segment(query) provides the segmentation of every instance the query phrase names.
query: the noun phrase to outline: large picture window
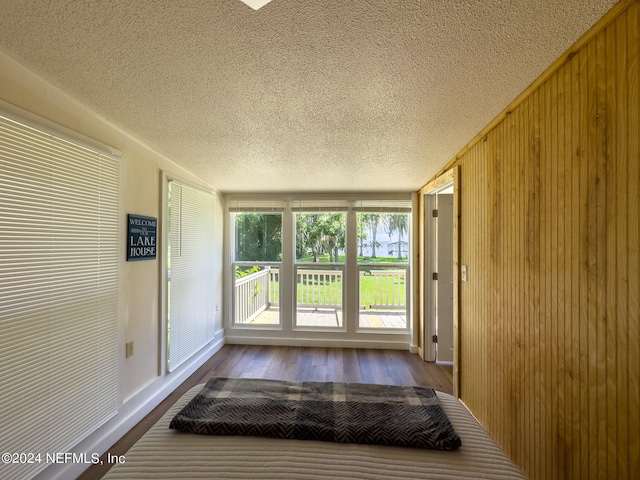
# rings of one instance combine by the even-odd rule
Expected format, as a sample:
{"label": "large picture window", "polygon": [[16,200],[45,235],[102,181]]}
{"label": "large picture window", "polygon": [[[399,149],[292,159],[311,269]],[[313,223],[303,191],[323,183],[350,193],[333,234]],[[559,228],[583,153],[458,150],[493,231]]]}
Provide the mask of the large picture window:
{"label": "large picture window", "polygon": [[263,203],[254,197],[228,199],[230,245],[233,303],[231,326],[240,329],[254,329],[252,333],[239,332],[237,337],[258,335],[255,330],[273,330],[263,334],[272,338],[280,336],[291,338],[360,338],[377,341],[387,333],[390,343],[406,342],[410,335],[409,313],[410,309],[411,217],[411,195],[397,194],[388,199],[362,200],[349,196],[287,197],[277,200],[273,194]]}

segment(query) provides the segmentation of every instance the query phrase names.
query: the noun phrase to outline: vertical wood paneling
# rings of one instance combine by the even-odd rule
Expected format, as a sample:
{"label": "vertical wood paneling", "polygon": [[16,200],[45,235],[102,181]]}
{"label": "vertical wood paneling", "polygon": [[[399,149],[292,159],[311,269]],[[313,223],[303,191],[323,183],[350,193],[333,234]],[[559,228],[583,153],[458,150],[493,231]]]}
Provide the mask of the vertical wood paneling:
{"label": "vertical wood paneling", "polygon": [[[611,370],[601,369],[605,402],[609,395],[615,394],[616,386],[619,381],[617,374],[616,340],[617,330],[617,314],[616,301],[618,284],[616,268],[617,244],[617,230],[616,223],[608,220],[615,219],[618,214],[618,208],[616,204],[617,164],[613,159],[619,157],[617,137],[618,126],[615,121],[619,107],[615,93],[617,74],[616,42],[617,38],[617,25],[615,21],[604,31],[606,51],[606,59],[603,72],[606,76],[606,86],[607,126],[605,143],[608,147],[606,153],[607,158],[605,212],[607,247],[605,251],[606,293],[601,310],[604,317],[603,326],[605,338],[603,343],[605,360],[604,364]],[[617,402],[607,408],[607,419],[599,423],[599,431],[604,437],[604,447],[598,463],[602,466],[609,467],[604,471],[617,479],[618,473],[616,458],[617,426]]]}
{"label": "vertical wood paneling", "polygon": [[[507,397],[507,403],[504,411],[511,424],[517,423],[518,413],[517,409],[518,403],[516,399],[518,395],[517,387],[514,381],[518,374],[517,366],[513,360],[517,355],[516,321],[517,317],[515,297],[512,293],[508,283],[512,277],[517,261],[516,244],[513,240],[512,233],[515,229],[517,197],[518,190],[511,180],[517,171],[517,164],[511,160],[515,157],[515,145],[505,140],[517,136],[517,116],[511,115],[507,118],[504,136],[506,149],[504,174],[505,204],[505,224],[502,232],[503,242],[507,250],[505,261],[506,265],[503,283],[503,294],[506,300],[505,312],[508,320],[506,327],[507,333],[507,344],[505,361],[508,366],[508,375],[506,379]],[[505,425],[505,437],[515,439],[515,432]]]}
{"label": "vertical wood paneling", "polygon": [[571,251],[569,247],[571,219],[572,215],[571,206],[571,177],[570,162],[562,160],[571,157],[570,133],[571,129],[570,115],[571,109],[571,64],[567,63],[559,70],[558,99],[558,156],[557,160],[559,173],[558,174],[558,259],[557,268],[560,275],[558,289],[559,307],[557,320],[559,329],[557,346],[559,361],[557,368],[559,386],[558,391],[559,447],[558,454],[559,458],[558,471],[560,478],[565,478],[572,463],[572,425],[571,413],[562,407],[571,401],[571,382],[572,378],[570,348],[572,335],[571,324],[571,294],[570,257]]}
{"label": "vertical wood paneling", "polygon": [[[617,384],[628,384],[628,375],[629,367],[626,356],[629,345],[627,334],[628,328],[628,309],[629,267],[627,259],[628,243],[628,222],[618,220],[615,224],[616,232],[616,247],[615,264],[610,267],[617,272],[614,303],[617,329],[609,347],[616,363],[616,384],[609,384],[610,392],[615,392]],[[613,52],[608,51],[608,57],[615,57],[615,66],[608,69],[611,78],[615,75],[614,90],[616,109],[613,123],[615,127],[615,136],[613,140],[616,146],[615,158],[629,158],[629,125],[628,118],[629,112],[627,71],[625,67],[628,63],[627,48],[627,16],[621,15],[615,22],[616,31],[615,37],[607,39],[613,46]],[[626,417],[628,409],[628,396],[621,395],[616,397],[617,402],[616,435],[613,439],[613,455],[620,459],[616,463],[618,478],[628,478],[629,438]],[[618,218],[623,219],[628,218],[628,164],[617,162],[615,176],[615,211]]]}
{"label": "vertical wood paneling", "polygon": [[628,10],[628,97],[629,119],[628,206],[629,204],[628,227],[629,302],[627,331],[628,335],[628,405],[627,411],[629,440],[629,478],[640,478],[640,417],[640,367],[640,314],[640,271],[639,248],[640,224],[640,170],[639,166],[640,150],[639,140],[640,134],[639,106],[640,86],[638,71],[640,66],[639,37],[639,2],[635,2]]}
{"label": "vertical wood paneling", "polygon": [[589,113],[587,109],[588,83],[588,76],[589,56],[585,48],[578,55],[580,60],[578,76],[578,102],[577,109],[578,138],[577,156],[579,169],[578,178],[577,201],[579,224],[578,230],[573,232],[578,241],[578,267],[577,286],[579,297],[579,348],[578,355],[580,372],[579,387],[579,417],[581,441],[580,466],[582,478],[587,478],[591,466],[588,452],[593,440],[590,435],[589,401],[592,395],[589,374],[589,333],[591,329],[589,319],[589,313],[593,304],[592,291],[588,276],[588,252],[589,227],[587,205],[587,195],[589,166],[588,133],[587,129]]}
{"label": "vertical wood paneling", "polygon": [[606,93],[607,89],[605,33],[601,33],[596,39],[596,125],[596,174],[594,187],[595,191],[596,255],[595,261],[596,287],[596,314],[595,321],[596,338],[595,373],[596,389],[595,414],[597,421],[598,453],[597,457],[599,478],[607,478],[607,458],[608,440],[607,427],[609,410],[615,410],[615,406],[609,406],[607,400],[607,372],[608,368],[606,351],[608,323],[607,311],[608,275],[607,253],[611,246],[608,216],[614,218],[615,214],[610,207],[609,194],[613,189],[610,185],[610,172],[612,164],[609,160],[609,154],[615,155],[615,149],[609,140],[610,126],[610,110],[608,106]]}
{"label": "vertical wood paneling", "polygon": [[585,418],[581,401],[583,397],[580,387],[588,384],[583,371],[581,353],[581,323],[584,323],[581,309],[580,288],[581,282],[579,277],[581,261],[580,243],[580,222],[581,218],[580,203],[580,186],[581,182],[580,171],[580,157],[581,153],[580,138],[580,81],[581,62],[586,57],[578,53],[572,61],[572,87],[573,95],[571,117],[572,128],[571,137],[571,156],[569,161],[571,165],[572,193],[571,202],[572,218],[570,235],[571,243],[571,273],[570,277],[572,305],[572,314],[571,318],[573,334],[571,348],[571,355],[573,376],[572,389],[572,434],[574,447],[572,471],[579,475],[582,455],[581,441],[583,432],[580,419]]}
{"label": "vertical wood paneling", "polygon": [[557,329],[558,313],[558,285],[559,269],[553,267],[559,264],[558,249],[554,239],[559,243],[557,222],[561,207],[558,197],[557,185],[559,176],[557,151],[558,145],[558,111],[560,102],[558,98],[558,74],[556,73],[550,79],[548,91],[545,101],[548,111],[545,133],[545,138],[549,138],[550,142],[543,142],[546,148],[547,168],[545,196],[547,234],[543,236],[545,243],[544,249],[547,253],[545,267],[547,310],[550,314],[544,315],[545,321],[545,344],[547,348],[547,355],[550,361],[546,362],[544,378],[550,379],[553,394],[545,396],[546,427],[547,431],[546,436],[552,439],[548,444],[546,457],[550,459],[546,464],[546,474],[548,479],[558,479],[558,474],[554,467],[559,461],[559,418],[558,357],[557,345],[561,338]]}
{"label": "vertical wood paneling", "polygon": [[588,400],[587,404],[588,444],[586,448],[587,462],[583,462],[588,468],[585,472],[585,479],[589,472],[598,479],[598,454],[599,450],[597,396],[598,396],[597,357],[600,342],[597,333],[597,309],[598,299],[600,295],[597,256],[597,247],[600,231],[598,222],[596,181],[598,165],[599,134],[598,123],[598,91],[596,66],[598,59],[596,53],[597,39],[587,45],[586,123],[586,129],[587,135],[585,157],[586,163],[585,167],[586,175],[584,187],[585,195],[584,200],[585,228],[583,235],[585,254],[583,265],[586,284],[587,324],[587,331],[585,348],[587,361]]}
{"label": "vertical wood paneling", "polygon": [[[519,392],[518,404],[519,414],[519,425],[528,425],[528,403],[529,393],[528,384],[530,376],[528,369],[527,352],[529,352],[529,337],[528,301],[526,286],[526,264],[525,241],[526,232],[525,225],[525,208],[526,190],[523,186],[525,179],[525,162],[528,142],[525,132],[527,121],[527,103],[525,99],[522,108],[517,109],[519,119],[518,132],[519,145],[517,161],[518,167],[518,185],[519,189],[518,206],[518,221],[516,226],[519,238],[519,254],[518,269],[520,273],[516,278],[520,278],[520,286],[516,292],[519,312],[518,329],[520,350],[518,356],[519,370],[518,374]],[[523,435],[524,430],[519,430],[520,440],[517,440],[520,456],[517,458],[522,458],[527,455],[526,446],[531,444],[528,431]],[[526,441],[522,442],[522,436],[526,436]]]}
{"label": "vertical wood paneling", "polygon": [[[547,239],[549,235],[548,221],[550,205],[547,200],[550,183],[548,178],[550,170],[549,159],[549,142],[543,140],[548,138],[548,124],[550,120],[550,111],[548,101],[550,82],[546,82],[539,88],[539,117],[540,131],[539,194],[539,251],[538,282],[535,287],[539,294],[539,306],[537,314],[539,325],[538,351],[535,358],[547,358],[550,354],[548,347],[547,331],[549,315],[544,315],[545,310],[550,313],[549,303],[550,291],[547,287],[549,280],[547,265],[550,252],[547,248]],[[551,379],[547,377],[547,362],[538,363],[536,389],[539,400],[538,410],[540,427],[539,435],[536,440],[542,445],[540,452],[541,458],[550,458],[549,448],[553,442],[549,429],[549,411],[546,406],[550,396],[543,393],[544,383],[548,381],[550,390],[554,390]],[[547,472],[547,465],[543,463],[539,472],[540,477],[550,478]],[[542,438],[549,438],[548,442],[541,442]]]}
{"label": "vertical wood paneling", "polygon": [[[488,207],[487,214],[487,221],[489,226],[486,265],[488,276],[488,284],[489,288],[484,309],[485,314],[491,311],[498,314],[499,310],[496,305],[497,288],[498,282],[496,278],[498,255],[498,231],[500,222],[499,205],[499,193],[500,172],[498,167],[500,154],[498,150],[498,143],[495,138],[500,135],[502,126],[500,125],[486,137],[485,144],[488,174],[486,187]],[[501,352],[492,348],[494,342],[500,333],[496,319],[491,319],[488,323],[489,327],[487,331],[487,346],[489,350],[488,361],[489,365],[496,365],[501,362]],[[502,380],[504,372],[504,363],[500,367],[493,369],[495,390],[499,392],[502,390]],[[496,434],[501,435],[501,425],[497,424]],[[497,407],[502,408],[501,399],[497,399]],[[495,419],[495,412],[488,412],[491,417]]]}
{"label": "vertical wood paneling", "polygon": [[534,466],[533,473],[536,477],[542,477],[540,470],[542,466],[541,455],[544,446],[541,441],[541,428],[544,421],[540,409],[541,396],[543,392],[539,389],[541,373],[539,360],[541,356],[540,325],[540,298],[541,292],[539,287],[540,277],[540,220],[541,200],[540,189],[541,185],[540,130],[539,89],[532,92],[529,114],[529,125],[530,133],[528,158],[526,164],[528,173],[527,224],[526,236],[529,277],[529,321],[532,332],[528,357],[528,370],[531,378],[529,395],[533,402],[529,415],[529,422],[533,435],[532,444],[541,445],[533,453]]}
{"label": "vertical wood paneling", "polygon": [[460,200],[461,263],[469,266],[469,281],[461,283],[460,342],[460,396],[528,477],[535,479],[607,478],[640,479],[639,276],[640,186],[639,20],[637,0],[590,40],[518,104],[491,131],[459,155],[461,187]]}

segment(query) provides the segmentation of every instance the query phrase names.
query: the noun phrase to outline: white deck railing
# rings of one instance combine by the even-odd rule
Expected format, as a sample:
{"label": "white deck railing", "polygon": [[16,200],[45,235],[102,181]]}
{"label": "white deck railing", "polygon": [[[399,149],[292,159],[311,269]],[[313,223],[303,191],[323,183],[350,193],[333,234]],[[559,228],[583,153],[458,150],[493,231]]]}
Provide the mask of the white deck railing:
{"label": "white deck railing", "polygon": [[235,288],[235,324],[249,323],[263,311],[267,309],[269,305],[270,277],[270,268],[268,267],[261,271],[236,279]]}
{"label": "white deck railing", "polygon": [[[370,309],[393,309],[404,308],[406,305],[406,293],[405,288],[406,274],[406,270],[397,270],[383,269],[381,270],[371,270],[370,272],[373,279],[373,289],[374,297],[373,301],[370,305]],[[360,272],[361,278],[365,272]],[[361,304],[361,308],[366,307]]]}
{"label": "white deck railing", "polygon": [[297,269],[297,306],[305,308],[333,308],[337,309],[342,308],[342,270],[301,269]]}
{"label": "white deck railing", "polygon": [[[279,269],[267,267],[257,272],[235,280],[235,324],[249,323],[263,311],[272,306],[278,306],[279,286]],[[297,269],[297,306],[305,308],[342,308],[342,282],[343,272],[339,270],[305,269]],[[374,298],[370,304],[360,306],[360,308],[381,309],[398,309],[406,307],[406,296],[405,291],[406,269],[381,269],[370,271],[373,281]],[[366,272],[360,272],[361,280]]]}
{"label": "white deck railing", "polygon": [[270,287],[269,292],[269,296],[268,298],[270,306],[279,306],[279,268],[271,268],[269,272],[269,283]]}

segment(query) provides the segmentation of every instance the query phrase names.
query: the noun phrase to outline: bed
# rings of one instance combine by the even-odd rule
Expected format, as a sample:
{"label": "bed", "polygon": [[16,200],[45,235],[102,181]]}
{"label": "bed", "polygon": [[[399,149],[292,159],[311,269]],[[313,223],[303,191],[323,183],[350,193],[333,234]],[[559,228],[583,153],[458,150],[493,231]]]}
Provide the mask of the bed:
{"label": "bed", "polygon": [[114,465],[103,479],[109,480],[138,479],[279,479],[313,480],[330,479],[396,480],[405,479],[521,479],[525,478],[468,411],[455,397],[438,391],[437,398],[462,442],[462,446],[454,451],[448,451],[379,445],[242,436],[195,435],[169,429],[170,422],[202,389],[204,385],[198,385],[187,392],[125,455],[126,463]]}

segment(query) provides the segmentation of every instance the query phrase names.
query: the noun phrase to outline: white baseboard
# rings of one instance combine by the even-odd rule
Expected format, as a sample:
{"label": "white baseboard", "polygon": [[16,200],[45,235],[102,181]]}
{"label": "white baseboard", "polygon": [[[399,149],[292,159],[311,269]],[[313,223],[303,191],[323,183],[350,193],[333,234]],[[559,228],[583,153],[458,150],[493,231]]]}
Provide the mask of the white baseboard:
{"label": "white baseboard", "polygon": [[410,346],[406,341],[391,341],[387,340],[383,341],[368,340],[338,339],[316,339],[267,337],[257,336],[253,337],[249,336],[235,336],[227,334],[225,340],[225,344],[254,345],[283,346],[310,347],[323,347],[356,348],[388,349],[403,350],[409,350]]}
{"label": "white baseboard", "polygon": [[437,359],[436,363],[440,365],[454,366],[454,362],[452,361],[438,361]]}
{"label": "white baseboard", "polygon": [[[95,454],[102,455],[123,436],[136,425],[224,345],[225,341],[221,331],[208,346],[188,360],[175,371],[157,379],[123,404],[119,409],[117,414],[72,449],[71,453],[84,454],[89,460]],[[34,477],[35,480],[58,480],[76,478],[86,470],[91,464],[71,462],[51,465]]]}

